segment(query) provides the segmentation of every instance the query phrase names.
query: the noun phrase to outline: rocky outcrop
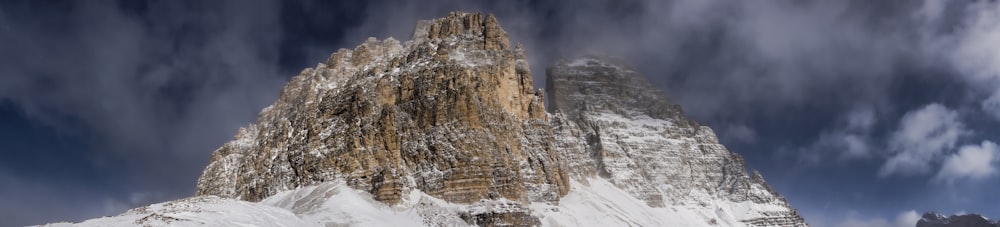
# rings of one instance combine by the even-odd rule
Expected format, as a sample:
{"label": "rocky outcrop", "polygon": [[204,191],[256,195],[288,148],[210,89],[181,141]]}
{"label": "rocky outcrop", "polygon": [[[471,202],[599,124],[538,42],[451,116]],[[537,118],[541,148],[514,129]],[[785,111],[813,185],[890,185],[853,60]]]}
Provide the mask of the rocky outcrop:
{"label": "rocky outcrop", "polygon": [[[235,140],[216,150],[198,183],[198,195],[213,195],[257,201],[281,191],[343,178],[350,186],[372,193],[377,200],[391,204],[397,203],[405,192],[416,189],[449,202],[467,204],[501,198],[526,204],[530,202],[556,203],[568,190],[568,178],[550,142],[551,134],[541,92],[535,91],[523,51],[508,44],[507,36],[494,17],[473,13],[452,13],[447,18],[419,22],[412,41],[402,44],[392,39],[379,41],[372,38],[352,50],[343,49],[332,55],[327,62],[303,71],[289,82],[276,103],[262,111],[257,124],[241,129]],[[507,214],[490,213],[471,215],[470,220],[497,225],[500,220],[519,224],[526,214]]]}
{"label": "rocky outcrop", "polygon": [[[426,210],[447,210],[423,218],[448,217],[449,223],[456,221],[482,226],[547,224],[539,216],[551,214],[547,221],[559,221],[558,201],[571,190],[571,180],[581,190],[593,190],[580,195],[609,194],[601,187],[587,188],[588,179],[600,178],[601,185],[614,185],[610,192],[637,198],[646,203],[636,209],[676,216],[678,209],[697,216],[692,223],[710,225],[805,226],[801,217],[754,172],[748,175],[742,158],[722,146],[711,129],[686,119],[681,110],[636,72],[611,59],[587,58],[564,62],[548,70],[549,101],[554,113],[546,113],[543,92],[534,89],[524,50],[511,44],[495,17],[472,13],[453,13],[444,18],[418,22],[411,41],[379,40],[372,38],[352,50],[341,49],[326,61],[293,77],[275,104],[263,109],[256,124],[241,129],[234,140],[216,150],[198,183],[198,195],[211,195],[257,202],[277,193],[336,181],[370,194],[374,200],[391,205],[405,203],[407,195],[419,192],[444,202]],[[632,198],[604,204],[627,204]],[[623,224],[645,223],[620,218]],[[594,206],[595,210],[614,209],[604,205]],[[587,214],[575,214],[574,218],[586,218]],[[596,203],[574,200],[588,206]]]}
{"label": "rocky outcrop", "polygon": [[719,201],[738,203],[743,202],[765,205],[774,208],[747,215],[744,223],[762,226],[805,226],[804,221],[788,203],[768,186],[759,173],[748,174],[743,160],[738,154],[729,152],[719,141],[712,130],[685,118],[680,107],[673,104],[638,73],[625,65],[605,58],[585,57],[560,63],[548,69],[547,89],[551,108],[556,114],[552,121],[559,149],[569,164],[572,176],[582,182],[596,173],[653,207],[676,206],[708,206]]}
{"label": "rocky outcrop", "polygon": [[916,224],[917,227],[1000,227],[1000,221],[995,222],[979,214],[971,214],[953,215],[948,217],[934,212],[928,212],[923,214],[921,219]]}

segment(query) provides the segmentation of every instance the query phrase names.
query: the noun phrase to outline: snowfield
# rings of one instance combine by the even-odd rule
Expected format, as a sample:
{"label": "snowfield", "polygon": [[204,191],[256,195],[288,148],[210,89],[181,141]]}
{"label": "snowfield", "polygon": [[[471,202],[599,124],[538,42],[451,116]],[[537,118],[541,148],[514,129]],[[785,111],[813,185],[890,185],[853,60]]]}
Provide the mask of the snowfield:
{"label": "snowfield", "polygon": [[[256,203],[213,196],[201,196],[160,203],[133,209],[119,215],[88,220],[80,223],[56,223],[45,225],[51,227],[74,226],[401,226],[469,226],[457,215],[464,212],[473,213],[479,210],[503,207],[503,203],[516,203],[507,200],[487,201],[470,205],[464,205],[449,203],[413,189],[400,204],[391,206],[374,200],[369,193],[353,189],[342,182],[328,182],[317,185],[282,192]],[[563,197],[558,205],[539,203],[530,204],[531,214],[540,218],[542,226],[746,226],[740,220],[750,219],[755,212],[748,211],[784,210],[788,208],[743,202],[718,201],[704,206],[672,206],[653,208],[602,178],[591,178],[587,185],[573,180],[571,192]]]}

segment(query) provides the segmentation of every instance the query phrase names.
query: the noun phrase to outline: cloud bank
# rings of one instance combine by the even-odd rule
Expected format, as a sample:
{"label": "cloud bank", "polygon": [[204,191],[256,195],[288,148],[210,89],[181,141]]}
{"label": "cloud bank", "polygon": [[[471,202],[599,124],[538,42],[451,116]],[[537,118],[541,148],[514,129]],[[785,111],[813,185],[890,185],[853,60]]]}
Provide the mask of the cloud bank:
{"label": "cloud bank", "polygon": [[[84,141],[81,145],[66,152],[87,154],[75,162],[99,172],[111,180],[90,179],[91,185],[65,185],[57,179],[38,178],[22,175],[35,170],[2,168],[9,176],[3,185],[36,185],[22,189],[3,190],[3,198],[18,198],[26,192],[40,204],[20,207],[32,216],[7,219],[11,225],[39,224],[17,220],[49,215],[46,219],[30,219],[36,222],[63,215],[62,219],[75,219],[118,212],[133,206],[191,194],[195,178],[207,160],[207,154],[234,133],[236,128],[253,120],[260,108],[274,99],[285,77],[278,73],[278,50],[281,37],[276,1],[150,2],[134,1],[66,2],[50,5],[37,1],[5,2],[0,9],[0,52],[6,53],[0,57],[0,102],[8,103],[30,121],[40,122],[65,135]],[[51,208],[62,201],[75,201],[78,205],[70,206],[76,211]],[[58,154],[45,158],[45,162],[57,162],[76,155]],[[150,196],[128,198],[134,193],[143,193]],[[27,155],[42,151],[18,151]],[[94,189],[85,193],[78,193],[85,187]],[[112,209],[105,209],[105,204],[115,204]],[[38,187],[50,189],[30,192]]]}
{"label": "cloud bank", "polygon": [[895,174],[904,175],[910,175],[926,173],[931,169],[930,165],[943,154],[954,148],[960,137],[970,133],[965,128],[964,124],[960,121],[958,113],[937,103],[928,105],[921,109],[910,112],[904,115],[900,123],[900,127],[891,137],[889,143],[889,150],[893,153],[879,171],[880,176],[887,176]]}

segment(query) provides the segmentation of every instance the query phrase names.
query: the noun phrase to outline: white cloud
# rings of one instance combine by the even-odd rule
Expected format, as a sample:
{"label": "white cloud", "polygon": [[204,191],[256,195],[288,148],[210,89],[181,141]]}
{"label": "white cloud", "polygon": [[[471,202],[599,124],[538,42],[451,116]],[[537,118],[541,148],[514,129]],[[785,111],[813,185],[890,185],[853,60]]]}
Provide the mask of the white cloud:
{"label": "white cloud", "polygon": [[895,220],[890,220],[883,218],[872,218],[868,219],[860,218],[857,212],[851,212],[844,221],[836,225],[840,227],[910,227],[915,226],[917,221],[920,219],[920,215],[914,210],[911,210],[902,212],[896,216]]}
{"label": "white cloud", "polygon": [[897,226],[907,226],[905,227],[915,226],[917,222],[921,219],[921,215],[919,214],[914,210],[910,210],[899,214],[896,219],[896,222],[895,222]]}
{"label": "white cloud", "polygon": [[[944,44],[939,43],[935,44],[944,50],[944,54],[961,74],[969,85],[984,97],[980,102],[981,110],[1000,121],[1000,43],[996,42],[1000,39],[1000,5],[992,2],[981,2],[968,5],[963,12],[967,15],[960,26],[954,26],[960,29],[952,36],[944,39]],[[924,11],[940,11],[940,6],[929,4],[924,7]]]}
{"label": "white cloud", "polygon": [[929,173],[933,161],[945,152],[953,148],[960,137],[969,133],[965,128],[964,124],[960,121],[958,113],[934,102],[918,110],[912,111],[904,115],[897,131],[893,133],[889,141],[889,150],[891,154],[889,158],[879,171],[880,176],[888,176],[896,174],[903,175],[912,175]]}
{"label": "white cloud", "polygon": [[[984,82],[997,79],[1000,68],[1000,46],[996,42],[1000,37],[1000,5],[996,4],[985,4],[970,4],[966,10],[969,15],[963,23],[963,29],[954,40],[956,46],[952,49],[951,56],[953,63],[969,77],[977,82]],[[993,86],[997,85],[995,81],[988,86]]]}
{"label": "white cloud", "polygon": [[1000,155],[998,154],[997,145],[990,141],[984,141],[979,145],[967,145],[960,148],[958,152],[947,157],[942,167],[935,177],[934,181],[945,181],[949,182],[965,178],[972,179],[981,179],[997,174],[997,169],[996,164]]}

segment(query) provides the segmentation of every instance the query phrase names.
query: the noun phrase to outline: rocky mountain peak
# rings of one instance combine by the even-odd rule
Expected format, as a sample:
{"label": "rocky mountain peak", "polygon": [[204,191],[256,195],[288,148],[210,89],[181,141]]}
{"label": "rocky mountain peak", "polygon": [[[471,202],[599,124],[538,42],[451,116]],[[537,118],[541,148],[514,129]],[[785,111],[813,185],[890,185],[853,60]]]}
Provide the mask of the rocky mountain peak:
{"label": "rocky mountain peak", "polygon": [[[546,113],[543,92],[535,90],[523,47],[510,44],[506,33],[493,15],[455,12],[443,18],[418,22],[410,41],[369,39],[352,49],[340,49],[325,62],[304,71],[290,80],[275,103],[261,111],[257,123],[241,129],[235,138],[216,150],[198,182],[198,195],[261,201],[281,193],[335,182],[371,195],[372,200],[392,206],[400,205],[423,210],[423,220],[448,219],[474,225],[537,225],[547,223],[571,223],[590,218],[586,213],[559,213],[559,208],[586,209],[619,213],[619,219],[598,220],[614,225],[746,225],[801,226],[806,224],[781,196],[770,188],[759,173],[748,174],[743,159],[722,146],[711,129],[686,119],[683,112],[639,73],[619,61],[595,56],[565,61],[547,69],[549,100],[555,114]],[[629,206],[640,211],[693,219],[669,220],[665,218],[639,219],[614,207],[635,200],[641,202]],[[295,205],[297,197],[285,194],[281,200]],[[604,203],[597,205],[583,196],[595,196]],[[558,207],[566,200],[579,207]],[[303,193],[325,199],[325,194]],[[610,200],[611,195],[627,198]]]}
{"label": "rocky mountain peak", "polygon": [[492,50],[507,50],[509,47],[509,39],[507,33],[503,30],[495,17],[491,14],[484,16],[479,13],[453,12],[446,17],[430,20],[426,20],[418,21],[411,38],[415,42],[423,42],[429,39],[438,39],[456,36],[479,36],[483,37],[481,49]]}
{"label": "rocky mountain peak", "polygon": [[607,112],[625,116],[644,115],[671,121],[678,124],[689,125],[695,125],[695,122],[687,120],[679,105],[673,104],[667,96],[631,66],[626,64],[624,60],[611,57],[595,55],[590,55],[568,60],[562,60],[555,65],[547,69],[547,78],[546,89],[549,94],[549,104],[553,112],[560,112],[572,118],[578,118],[581,112]]}
{"label": "rocky mountain peak", "polygon": [[946,216],[933,212],[927,212],[923,214],[921,219],[916,224],[917,227],[1000,227],[1000,221],[991,221],[990,219],[978,214],[966,214]]}
{"label": "rocky mountain peak", "polygon": [[[452,203],[471,204],[486,200],[503,199],[520,203],[535,202],[555,202],[568,191],[568,180],[554,150],[546,142],[551,136],[541,94],[534,90],[523,51],[510,48],[507,36],[494,17],[473,13],[452,13],[448,17],[418,23],[413,40],[401,44],[393,39],[379,40],[371,38],[352,50],[340,49],[325,62],[291,79],[276,103],[261,112],[257,124],[241,129],[235,140],[218,149],[199,180],[198,195],[211,195],[257,201],[279,192],[328,181],[345,180],[348,185],[372,193],[376,200],[391,204],[398,203],[407,192],[417,190]],[[469,217],[497,222],[520,223],[527,215],[520,209],[508,209],[504,212],[491,212]]]}
{"label": "rocky mountain peak", "polygon": [[595,174],[602,177],[653,207],[678,206],[707,206],[717,201],[742,202],[771,206],[776,210],[759,210],[747,216],[757,217],[742,221],[754,225],[804,225],[803,221],[781,196],[774,192],[759,173],[748,174],[742,157],[729,151],[720,143],[712,130],[687,119],[679,106],[672,104],[663,92],[651,85],[643,75],[626,65],[609,60],[589,56],[561,62],[547,69],[550,106],[557,113],[552,121],[556,138],[561,138],[557,144],[568,162],[574,178],[583,181]]}

